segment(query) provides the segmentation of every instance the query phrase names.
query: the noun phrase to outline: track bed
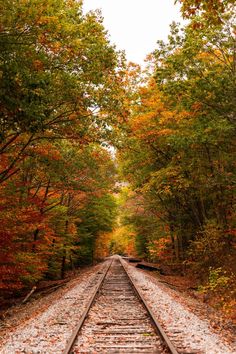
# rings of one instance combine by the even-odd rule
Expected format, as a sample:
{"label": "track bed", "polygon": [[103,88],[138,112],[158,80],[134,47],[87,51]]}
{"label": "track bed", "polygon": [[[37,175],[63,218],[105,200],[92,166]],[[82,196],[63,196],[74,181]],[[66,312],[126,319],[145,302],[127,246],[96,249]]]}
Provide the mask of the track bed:
{"label": "track bed", "polygon": [[137,296],[123,267],[118,259],[115,259],[112,264],[107,274],[100,290],[92,306],[81,330],[78,335],[73,348],[70,352],[77,353],[150,353],[167,353],[160,338],[156,333],[149,315]]}

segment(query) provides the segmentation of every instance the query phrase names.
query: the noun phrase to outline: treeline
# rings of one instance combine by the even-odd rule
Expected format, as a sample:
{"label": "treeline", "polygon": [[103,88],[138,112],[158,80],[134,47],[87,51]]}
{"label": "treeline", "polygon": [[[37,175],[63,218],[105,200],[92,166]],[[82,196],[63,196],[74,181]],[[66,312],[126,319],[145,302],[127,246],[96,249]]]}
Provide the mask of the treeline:
{"label": "treeline", "polygon": [[[149,70],[141,75],[132,68],[132,82],[139,82],[139,89],[135,90],[133,84],[130,93],[130,115],[124,131],[124,142],[119,157],[123,170],[123,176],[128,180],[132,191],[126,202],[127,212],[123,219],[126,224],[134,223],[137,234],[135,241],[139,255],[149,260],[183,264],[195,271],[197,276],[204,276],[215,269],[217,278],[232,281],[231,272],[235,270],[235,239],[236,229],[235,200],[236,106],[236,66],[235,5],[230,1],[181,1],[183,11],[189,22],[183,27],[173,23],[167,43],[160,41],[157,48],[149,58]],[[228,274],[225,279],[225,270]]]}
{"label": "treeline", "polygon": [[110,144],[113,127],[119,114],[122,100],[120,95],[121,87],[122,58],[110,44],[99,12],[93,12],[83,15],[81,2],[75,1],[53,0],[1,1],[0,46],[0,209],[1,218],[0,239],[0,289],[10,291],[15,290],[36,282],[44,277],[55,278],[64,276],[66,269],[71,269],[79,264],[92,261],[96,236],[102,231],[111,231],[117,204],[112,195],[115,166],[110,154],[104,146]]}

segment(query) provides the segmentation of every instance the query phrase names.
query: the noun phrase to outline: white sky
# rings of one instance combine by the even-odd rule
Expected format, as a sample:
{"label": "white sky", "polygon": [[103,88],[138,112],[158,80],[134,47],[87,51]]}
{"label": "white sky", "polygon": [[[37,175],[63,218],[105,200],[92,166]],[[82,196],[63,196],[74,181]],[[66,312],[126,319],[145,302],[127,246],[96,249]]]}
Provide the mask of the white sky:
{"label": "white sky", "polygon": [[128,61],[132,61],[139,64],[143,64],[145,57],[157,47],[156,43],[158,39],[166,40],[169,32],[169,26],[172,21],[182,22],[178,5],[174,5],[174,0],[84,0],[84,5],[83,7],[85,12],[96,9],[101,9],[104,19],[104,26],[109,32],[111,42],[117,46],[117,49],[125,50]]}

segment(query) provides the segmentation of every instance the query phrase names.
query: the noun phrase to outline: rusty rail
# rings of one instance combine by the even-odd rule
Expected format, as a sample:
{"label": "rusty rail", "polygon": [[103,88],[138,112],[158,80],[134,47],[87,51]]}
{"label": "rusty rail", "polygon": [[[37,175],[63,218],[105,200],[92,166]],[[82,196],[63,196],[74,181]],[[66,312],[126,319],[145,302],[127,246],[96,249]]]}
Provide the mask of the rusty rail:
{"label": "rusty rail", "polygon": [[179,354],[170,340],[166,334],[163,328],[157,319],[151,308],[143,297],[135,283],[133,281],[131,277],[128,273],[122,262],[121,263],[122,265],[124,270],[125,270],[127,277],[128,275],[129,280],[133,287],[135,292],[143,305],[148,313],[150,317],[153,324],[154,328],[156,332],[161,338],[163,343],[169,351],[172,354]]}
{"label": "rusty rail", "polygon": [[112,260],[107,267],[99,280],[99,281],[94,290],[82,315],[77,325],[73,331],[71,336],[67,344],[65,350],[64,348],[63,354],[68,354],[70,353],[75,341],[82,326],[94,301],[96,296],[99,291],[106,276],[110,268],[113,261],[114,260]]}
{"label": "rusty rail", "polygon": [[[131,284],[133,289],[149,316],[153,325],[154,330],[161,339],[163,344],[170,354],[179,354],[161,326],[152,310],[143,297],[138,288],[128,273],[123,264],[120,259],[119,260],[126,274],[128,279]],[[70,354],[72,350],[73,346],[80,331],[86,318],[91,307],[95,300],[96,296],[101,288],[103,283],[112,264],[114,260],[112,260],[107,267],[101,277],[92,294],[89,299],[88,303],[82,315],[67,344],[65,350],[64,348],[63,354]]]}

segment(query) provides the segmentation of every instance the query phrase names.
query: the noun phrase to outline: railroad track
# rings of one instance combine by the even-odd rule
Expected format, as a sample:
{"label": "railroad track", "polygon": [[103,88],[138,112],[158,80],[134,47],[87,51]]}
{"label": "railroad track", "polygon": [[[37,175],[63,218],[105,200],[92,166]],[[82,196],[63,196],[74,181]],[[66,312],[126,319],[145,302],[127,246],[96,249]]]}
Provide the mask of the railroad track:
{"label": "railroad track", "polygon": [[105,271],[101,275],[96,287],[89,299],[87,306],[64,351],[63,354],[75,353],[101,353],[105,354],[114,353],[144,353],[148,354],[157,353],[165,353],[178,354],[178,353],[160,325],[151,310],[142,297],[137,288],[123,266],[118,256],[111,261]]}

